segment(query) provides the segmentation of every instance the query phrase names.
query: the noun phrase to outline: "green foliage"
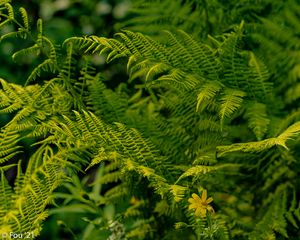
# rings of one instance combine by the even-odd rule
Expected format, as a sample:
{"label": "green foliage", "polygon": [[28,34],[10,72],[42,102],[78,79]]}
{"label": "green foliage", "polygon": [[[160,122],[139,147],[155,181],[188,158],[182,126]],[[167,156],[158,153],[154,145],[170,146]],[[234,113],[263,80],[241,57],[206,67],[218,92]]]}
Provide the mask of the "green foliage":
{"label": "green foliage", "polygon": [[[300,218],[299,183],[300,112],[297,100],[299,96],[299,3],[295,0],[274,3],[270,1],[173,1],[169,0],[149,1],[133,1],[128,17],[115,26],[125,28],[113,37],[98,35],[68,38],[60,45],[47,36],[43,21],[39,19],[32,25],[30,15],[23,6],[19,8],[8,1],[0,1],[0,29],[7,29],[1,35],[1,42],[13,39],[23,45],[10,56],[16,63],[30,58],[32,67],[23,85],[13,83],[15,79],[0,79],[0,114],[8,119],[0,128],[0,234],[30,232],[32,237],[92,239],[242,239],[298,239]],[[98,57],[106,59],[107,67],[98,68],[94,60]],[[109,78],[112,69],[120,74],[117,79]],[[128,77],[122,73],[126,68]]]}

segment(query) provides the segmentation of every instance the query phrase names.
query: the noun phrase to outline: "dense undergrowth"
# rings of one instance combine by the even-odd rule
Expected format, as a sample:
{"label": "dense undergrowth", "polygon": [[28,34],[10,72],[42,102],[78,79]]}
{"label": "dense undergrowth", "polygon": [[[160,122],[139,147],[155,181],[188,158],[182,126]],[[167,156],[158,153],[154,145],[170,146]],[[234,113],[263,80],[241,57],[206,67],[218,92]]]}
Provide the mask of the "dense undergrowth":
{"label": "dense undergrowth", "polygon": [[[279,1],[257,0],[230,1],[216,0],[206,1],[140,0],[127,3],[130,12],[116,24],[114,37],[108,37],[110,31],[83,36],[68,37],[61,42],[54,40],[45,33],[43,19],[33,20],[27,12],[28,6],[19,7],[9,0],[0,0],[1,45],[12,40],[18,49],[12,54],[16,70],[25,62],[29,65],[21,79],[1,79],[0,100],[1,127],[0,158],[0,237],[8,239],[15,234],[42,239],[107,239],[111,240],[136,239],[221,239],[266,239],[299,239],[300,209],[299,189],[300,131],[300,3],[296,0]],[[99,68],[99,57],[108,63]]]}

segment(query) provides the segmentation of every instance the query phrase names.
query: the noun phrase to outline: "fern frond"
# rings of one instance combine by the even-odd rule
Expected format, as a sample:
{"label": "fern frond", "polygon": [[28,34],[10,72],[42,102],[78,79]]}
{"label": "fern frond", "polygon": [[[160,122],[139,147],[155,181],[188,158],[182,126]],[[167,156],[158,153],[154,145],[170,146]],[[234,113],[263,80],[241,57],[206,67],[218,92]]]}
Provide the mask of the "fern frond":
{"label": "fern frond", "polygon": [[240,54],[242,35],[241,29],[239,29],[236,33],[234,32],[230,33],[222,44],[220,50],[222,54],[221,56],[222,62],[224,66],[224,84],[231,84],[229,85],[235,88],[242,89],[244,89],[242,87],[243,83],[247,77],[247,66],[245,63],[245,61]]}
{"label": "fern frond", "polygon": [[[86,49],[87,52],[97,52],[102,53],[108,51],[107,61],[111,61],[117,58],[124,57],[128,57],[128,62],[127,66],[131,79],[138,77],[145,76],[146,81],[152,80],[151,83],[157,82],[174,84],[175,86],[179,86],[184,89],[192,89],[206,78],[211,78],[216,79],[220,70],[220,66],[211,48],[204,44],[194,40],[186,33],[180,31],[176,34],[166,32],[168,39],[166,44],[161,43],[150,38],[140,33],[135,33],[128,31],[124,31],[118,34],[121,40],[101,38],[94,36],[90,37],[89,40],[85,38],[81,39],[69,39],[80,48]],[[194,47],[191,48],[190,44]]]}
{"label": "fern frond", "polygon": [[124,120],[125,113],[128,106],[128,99],[126,95],[122,93],[119,94],[107,88],[103,82],[99,73],[95,76],[86,75],[88,89],[89,93],[87,97],[86,96],[86,101],[88,105],[88,109],[93,111],[97,116],[101,116],[105,121],[110,122],[119,122]]}
{"label": "fern frond", "polygon": [[[1,179],[0,192],[3,199],[10,199],[10,198],[13,194],[13,192],[10,186],[9,185],[7,180],[5,176],[3,171],[1,169]],[[0,220],[6,214],[4,213],[10,210],[12,202],[8,201],[2,201],[1,204],[2,202],[0,209]]]}
{"label": "fern frond", "polygon": [[242,91],[233,89],[225,89],[224,92],[221,93],[220,102],[221,103],[220,108],[219,114],[221,121],[221,125],[223,126],[224,119],[227,118],[228,118],[242,106],[243,98],[244,97],[246,96],[246,93]]}
{"label": "fern frond", "polygon": [[31,47],[22,49],[16,52],[12,55],[13,60],[17,60],[18,58],[30,55],[34,55],[38,56],[40,53],[40,47],[36,44],[32,46]]}
{"label": "fern frond", "polygon": [[206,83],[199,89],[200,91],[197,97],[197,103],[196,110],[202,112],[211,101],[216,97],[219,92],[223,87],[223,86],[224,85],[217,81],[213,81]]}
{"label": "fern frond", "polygon": [[272,91],[272,83],[268,82],[270,83],[267,82],[269,78],[269,74],[268,70],[266,66],[263,62],[256,57],[253,52],[250,52],[250,57],[249,62],[250,70],[252,74],[253,82],[255,81],[255,91],[258,92],[261,90],[263,92],[259,95],[262,96],[264,97],[262,98],[269,96]]}
{"label": "fern frond", "polygon": [[11,159],[16,155],[22,152],[20,149],[21,147],[16,144],[19,142],[20,135],[15,132],[11,131],[9,131],[1,130],[0,135],[1,140],[0,145],[0,162],[1,164]]}
{"label": "fern frond", "polygon": [[[7,200],[6,195],[1,195],[0,199],[1,203],[8,202],[10,203],[10,207],[2,214],[2,218],[0,220],[2,226],[9,226],[14,231],[33,231],[36,237],[39,234],[41,221],[42,223],[47,215],[45,211],[46,206],[50,201],[52,192],[61,182],[66,180],[64,169],[65,166],[64,153],[53,154],[53,150],[48,147],[46,147],[41,149],[31,158],[25,174],[21,174],[20,165],[18,167],[18,173],[13,193]],[[43,202],[39,200],[43,198]],[[40,157],[42,158],[35,158]]]}
{"label": "fern frond", "polygon": [[281,143],[278,143],[276,139],[277,138],[269,138],[271,139],[266,139],[261,141],[255,142],[241,143],[237,143],[227,146],[220,146],[216,149],[218,149],[218,153],[217,156],[220,157],[228,153],[233,152],[241,151],[244,152],[261,152],[261,151],[269,149],[274,146],[278,144],[281,145]]}
{"label": "fern frond", "polygon": [[285,117],[285,119],[281,120],[279,124],[274,132],[274,136],[277,136],[282,132],[289,126],[294,123],[298,121],[300,121],[300,109],[297,109],[295,110]]}
{"label": "fern frond", "polygon": [[13,20],[14,18],[14,11],[13,6],[9,3],[7,3],[6,2],[5,7],[8,13],[9,20]]}
{"label": "fern frond", "polygon": [[42,72],[50,72],[54,73],[56,71],[56,67],[54,62],[50,59],[47,59],[41,63],[36,67],[33,69],[31,73],[28,77],[26,81],[26,85],[28,85],[30,82],[34,81],[39,77],[40,77]]}
{"label": "fern frond", "polygon": [[[253,232],[250,233],[249,238],[251,240],[265,239],[274,238],[275,240],[275,232],[279,233],[280,234],[286,238],[288,238],[288,235],[286,230],[287,224],[285,217],[286,207],[287,196],[287,192],[284,190],[280,190],[282,191],[277,191],[277,192],[273,198],[273,200],[267,210],[264,216],[260,219],[255,228]],[[278,186],[277,190],[278,189],[282,188],[282,186]]]}
{"label": "fern frond", "polygon": [[37,44],[41,46],[44,44],[42,44],[43,42],[43,20],[39,18],[36,23],[37,33]]}
{"label": "fern frond", "polygon": [[[55,135],[59,142],[64,143],[68,146],[76,145],[79,140],[85,146],[91,146],[91,147],[99,145],[119,156],[121,165],[120,167],[127,171],[135,171],[141,175],[149,179],[152,185],[162,194],[164,194],[168,185],[166,180],[158,174],[163,174],[165,170],[159,165],[164,159],[158,153],[148,140],[144,139],[136,129],[128,129],[122,124],[118,123],[114,126],[111,126],[100,119],[91,113],[85,112],[82,114],[75,112],[75,121],[72,121],[69,117],[64,116],[65,121],[58,125],[54,122],[50,123],[50,126],[56,131]],[[102,150],[98,152],[94,162],[103,161],[107,156]]]}
{"label": "fern frond", "polygon": [[270,120],[268,119],[267,108],[265,104],[256,102],[251,102],[249,106],[247,107],[246,111],[245,116],[248,120],[248,124],[249,128],[253,131],[257,139],[258,140],[262,140],[263,136],[266,134]]}
{"label": "fern frond", "polygon": [[298,83],[294,84],[291,88],[289,88],[285,95],[285,100],[287,104],[290,104],[297,101],[300,97],[300,83]]}
{"label": "fern frond", "polygon": [[179,29],[178,33],[181,37],[184,43],[184,46],[188,48],[189,49],[189,53],[192,55],[195,60],[198,67],[198,72],[200,69],[202,75],[212,80],[219,80],[221,69],[222,68],[221,64],[216,55],[214,49],[213,49],[208,45],[197,41],[188,34],[185,32]]}
{"label": "fern frond", "polygon": [[285,146],[285,142],[288,140],[293,139],[300,133],[300,122],[297,122],[295,123],[289,127],[282,133],[277,137],[280,142],[281,142],[283,146]]}
{"label": "fern frond", "polygon": [[19,7],[19,11],[22,17],[23,23],[26,30],[29,30],[29,23],[27,11],[26,12],[25,8],[21,7],[20,9]]}
{"label": "fern frond", "polygon": [[93,158],[90,164],[86,170],[93,166],[97,164],[99,164],[104,161],[113,161],[120,162],[116,160],[120,157],[118,153],[113,151],[114,152],[105,152],[105,149],[103,148],[99,148]]}
{"label": "fern frond", "polygon": [[0,91],[1,102],[1,111],[4,112],[12,112],[17,110],[21,108],[23,104],[26,104],[26,100],[30,99],[30,92],[26,94],[23,88],[15,84],[10,84],[5,81],[6,80],[1,79],[0,80],[3,90]]}
{"label": "fern frond", "polygon": [[205,174],[211,172],[216,171],[216,168],[212,166],[207,166],[199,165],[190,168],[181,175],[176,182],[178,182],[182,180],[184,178],[191,176],[197,176]]}
{"label": "fern frond", "polygon": [[172,194],[172,198],[173,197],[175,202],[181,202],[179,201],[183,200],[186,190],[187,192],[187,187],[182,186],[174,184],[172,185],[170,185],[170,193]]}
{"label": "fern frond", "polygon": [[12,1],[10,0],[0,0],[0,6],[7,4],[5,3],[10,3]]}
{"label": "fern frond", "polygon": [[288,128],[278,136],[273,138],[269,138],[261,141],[244,143],[238,143],[227,146],[219,146],[218,149],[218,157],[220,157],[227,153],[239,151],[246,152],[259,152],[270,149],[272,147],[276,145],[279,145],[287,149],[286,142],[291,139],[294,139],[300,132],[300,122],[296,122]]}
{"label": "fern frond", "polygon": [[298,229],[299,228],[297,222],[297,220],[296,220],[294,215],[296,211],[297,203],[296,194],[294,189],[293,194],[293,198],[291,202],[291,204],[288,211],[285,216],[288,221],[296,228]]}
{"label": "fern frond", "polygon": [[[5,20],[1,22],[0,21],[0,26],[1,28],[5,25],[11,22],[9,21],[11,20],[7,19]],[[1,41],[6,37],[3,36],[2,35],[0,39]],[[13,34],[16,35],[16,33]]]}
{"label": "fern frond", "polygon": [[203,176],[217,171],[221,169],[232,168],[230,169],[239,167],[238,165],[232,164],[223,164],[221,165],[210,166],[200,165],[194,166],[188,169],[180,176],[176,182],[176,183],[187,177],[193,176],[194,177],[198,178],[199,176]]}

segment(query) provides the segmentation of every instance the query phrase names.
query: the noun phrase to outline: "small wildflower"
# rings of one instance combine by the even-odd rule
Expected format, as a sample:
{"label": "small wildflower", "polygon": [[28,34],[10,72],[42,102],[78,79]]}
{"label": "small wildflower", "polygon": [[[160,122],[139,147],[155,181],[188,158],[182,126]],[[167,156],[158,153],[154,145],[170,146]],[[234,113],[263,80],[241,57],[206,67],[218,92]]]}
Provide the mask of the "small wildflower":
{"label": "small wildflower", "polygon": [[214,209],[208,204],[211,203],[213,200],[212,196],[207,199],[207,192],[205,189],[202,193],[201,198],[196,194],[194,193],[192,194],[192,198],[189,198],[188,200],[189,204],[190,202],[189,209],[195,209],[195,215],[205,217],[207,212],[207,211],[212,212],[214,212]]}

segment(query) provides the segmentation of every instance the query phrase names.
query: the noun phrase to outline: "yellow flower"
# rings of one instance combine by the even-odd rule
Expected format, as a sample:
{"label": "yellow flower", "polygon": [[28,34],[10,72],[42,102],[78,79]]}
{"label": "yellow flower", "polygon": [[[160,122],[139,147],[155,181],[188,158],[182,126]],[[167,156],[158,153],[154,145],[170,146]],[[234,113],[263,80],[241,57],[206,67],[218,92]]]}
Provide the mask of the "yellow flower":
{"label": "yellow flower", "polygon": [[214,209],[208,204],[211,203],[213,200],[212,196],[207,199],[207,192],[205,189],[202,193],[201,198],[196,194],[194,193],[192,194],[192,198],[189,198],[188,200],[189,204],[190,202],[189,209],[195,209],[195,215],[205,217],[207,212],[207,211],[212,212],[214,212]]}

